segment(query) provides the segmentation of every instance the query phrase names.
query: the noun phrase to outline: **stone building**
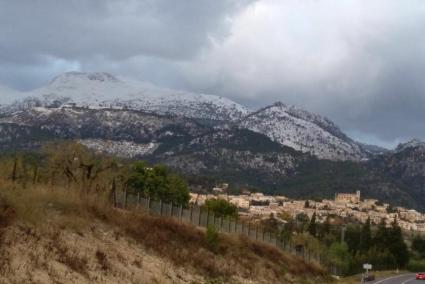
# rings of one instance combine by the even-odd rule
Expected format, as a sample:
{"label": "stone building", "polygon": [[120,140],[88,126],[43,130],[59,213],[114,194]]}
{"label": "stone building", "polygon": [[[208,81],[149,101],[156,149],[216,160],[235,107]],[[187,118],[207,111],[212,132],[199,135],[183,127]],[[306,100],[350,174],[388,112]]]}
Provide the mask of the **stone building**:
{"label": "stone building", "polygon": [[344,203],[359,203],[360,201],[360,191],[356,191],[356,193],[337,193],[335,197],[335,202]]}

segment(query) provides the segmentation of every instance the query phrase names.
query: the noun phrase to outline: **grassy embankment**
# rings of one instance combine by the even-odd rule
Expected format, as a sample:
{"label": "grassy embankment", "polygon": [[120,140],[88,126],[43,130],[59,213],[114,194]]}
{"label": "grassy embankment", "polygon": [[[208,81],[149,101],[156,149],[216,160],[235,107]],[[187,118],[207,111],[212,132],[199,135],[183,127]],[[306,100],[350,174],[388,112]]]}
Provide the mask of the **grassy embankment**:
{"label": "grassy embankment", "polygon": [[106,195],[99,193],[88,194],[77,189],[36,185],[26,188],[4,180],[0,185],[0,266],[0,283],[7,283],[150,283],[329,283],[333,281],[321,268],[284,253],[270,246],[234,236],[220,234],[213,250],[204,231],[189,225],[180,223],[172,219],[153,217],[139,210],[125,211],[111,208]]}

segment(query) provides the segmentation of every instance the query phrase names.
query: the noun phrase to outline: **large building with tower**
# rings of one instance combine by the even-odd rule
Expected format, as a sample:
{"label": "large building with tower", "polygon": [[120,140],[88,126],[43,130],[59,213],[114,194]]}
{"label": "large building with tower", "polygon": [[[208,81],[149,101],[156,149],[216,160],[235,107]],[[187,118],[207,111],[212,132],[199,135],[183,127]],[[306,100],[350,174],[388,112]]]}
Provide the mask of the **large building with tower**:
{"label": "large building with tower", "polygon": [[360,192],[359,190],[355,192],[357,193],[337,193],[335,197],[335,202],[344,203],[359,203],[360,201]]}

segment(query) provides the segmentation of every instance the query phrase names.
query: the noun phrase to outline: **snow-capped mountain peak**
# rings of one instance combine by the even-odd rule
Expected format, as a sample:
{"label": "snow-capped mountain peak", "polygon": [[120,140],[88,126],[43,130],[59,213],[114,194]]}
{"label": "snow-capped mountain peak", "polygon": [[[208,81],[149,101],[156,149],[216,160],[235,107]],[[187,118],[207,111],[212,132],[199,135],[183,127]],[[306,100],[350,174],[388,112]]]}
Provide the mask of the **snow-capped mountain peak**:
{"label": "snow-capped mountain peak", "polygon": [[44,114],[51,109],[77,108],[92,109],[133,110],[163,115],[180,116],[197,119],[230,122],[230,125],[236,124],[241,128],[245,128],[265,135],[274,141],[299,151],[312,154],[319,158],[335,160],[360,160],[366,157],[367,153],[355,142],[349,138],[330,120],[319,115],[279,102],[254,112],[239,104],[228,99],[219,96],[193,93],[158,87],[150,83],[142,82],[114,76],[107,73],[68,72],[55,78],[48,84],[30,92],[24,93],[26,98],[0,108],[0,112],[6,116],[21,111],[25,112],[36,109]]}
{"label": "snow-capped mountain peak", "polygon": [[57,107],[71,105],[80,107],[95,108],[129,109],[182,116],[193,118],[219,120],[236,120],[249,113],[247,108],[228,99],[218,96],[192,93],[157,87],[152,84],[123,78],[119,78],[107,73],[96,73],[68,72],[55,78],[48,84],[36,90],[26,93],[26,99],[19,101],[2,111],[14,111],[36,106]]}
{"label": "snow-capped mountain peak", "polygon": [[412,140],[405,143],[401,143],[396,147],[395,152],[401,152],[409,148],[414,148],[421,147],[425,148],[425,142],[418,139],[412,139]]}
{"label": "snow-capped mountain peak", "polygon": [[240,127],[249,129],[266,135],[274,141],[284,145],[306,153],[310,153],[320,158],[335,160],[359,160],[365,158],[366,155],[359,145],[346,136],[335,124],[328,119],[318,115],[279,102],[254,112],[240,121]]}

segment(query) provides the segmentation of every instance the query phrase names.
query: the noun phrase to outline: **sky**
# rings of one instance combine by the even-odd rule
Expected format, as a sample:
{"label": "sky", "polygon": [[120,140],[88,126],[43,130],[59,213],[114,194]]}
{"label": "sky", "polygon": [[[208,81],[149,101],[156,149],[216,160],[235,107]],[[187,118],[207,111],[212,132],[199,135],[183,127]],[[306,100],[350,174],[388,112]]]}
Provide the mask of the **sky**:
{"label": "sky", "polygon": [[327,116],[353,138],[363,142],[389,147],[413,138],[425,139],[425,1],[421,0],[337,0],[186,0],[180,1],[158,0],[0,0],[0,84],[17,90],[30,90],[41,86],[59,74],[69,71],[104,72],[150,82],[165,87],[221,95],[254,109],[279,101]]}

